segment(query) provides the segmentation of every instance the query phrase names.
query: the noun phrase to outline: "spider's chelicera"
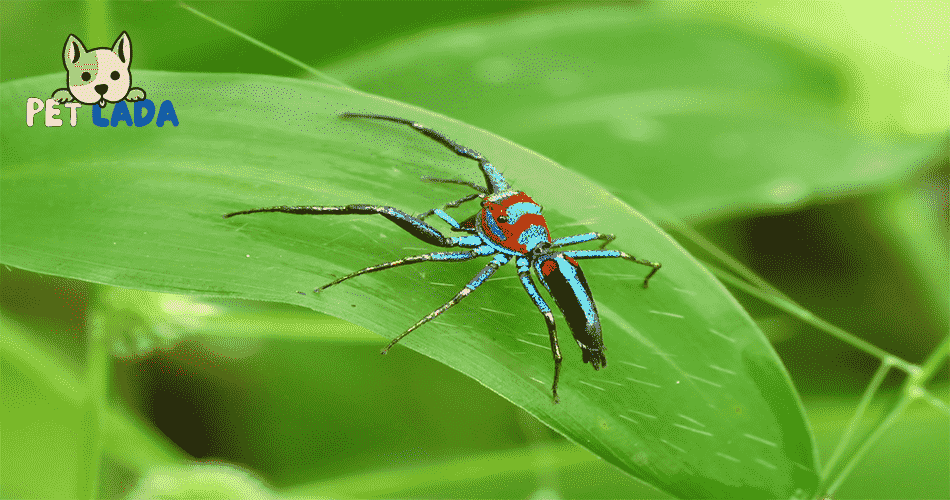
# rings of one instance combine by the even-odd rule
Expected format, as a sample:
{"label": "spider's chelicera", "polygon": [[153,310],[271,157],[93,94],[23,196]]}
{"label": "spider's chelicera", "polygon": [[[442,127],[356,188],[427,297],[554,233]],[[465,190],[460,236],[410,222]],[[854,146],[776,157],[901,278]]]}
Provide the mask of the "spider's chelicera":
{"label": "spider's chelicera", "polygon": [[[523,192],[515,191],[496,168],[478,152],[460,145],[438,132],[407,119],[371,114],[343,113],[341,118],[365,118],[389,121],[408,126],[445,146],[460,156],[477,161],[486,181],[486,186],[459,180],[432,178],[423,178],[427,181],[468,186],[477,192],[415,216],[389,206],[358,204],[342,206],[275,206],[228,213],[223,218],[262,212],[277,212],[308,215],[380,214],[420,240],[440,247],[468,249],[463,251],[435,252],[412,256],[362,269],[320,287],[317,292],[359,275],[409,264],[434,261],[456,262],[491,256],[492,260],[453,298],[392,340],[382,352],[386,352],[409,333],[438,316],[462,300],[483,283],[499,268],[514,258],[521,284],[545,319],[555,365],[552,391],[555,404],[559,401],[557,391],[562,359],[553,314],[538,290],[531,275],[531,269],[554,299],[583,354],[583,363],[589,363],[597,370],[606,365],[599,315],[578,259],[621,258],[653,268],[643,281],[644,288],[662,265],[658,263],[636,258],[624,252],[604,249],[615,235],[591,232],[551,240],[541,206]],[[460,223],[443,211],[480,198],[482,207],[477,213]],[[468,234],[460,237],[447,237],[423,220],[433,214],[452,226],[453,231]],[[562,251],[562,247],[596,240],[604,241],[599,249]]]}

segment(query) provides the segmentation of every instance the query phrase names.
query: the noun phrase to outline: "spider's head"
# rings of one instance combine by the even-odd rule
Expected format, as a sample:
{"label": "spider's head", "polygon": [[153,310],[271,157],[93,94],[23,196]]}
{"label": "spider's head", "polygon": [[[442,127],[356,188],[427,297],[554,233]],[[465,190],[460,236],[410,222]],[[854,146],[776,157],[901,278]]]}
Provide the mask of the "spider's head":
{"label": "spider's head", "polygon": [[550,235],[542,211],[542,207],[523,192],[507,191],[487,196],[482,203],[482,209],[479,214],[477,223],[479,232],[493,243],[519,254],[527,254],[539,246],[550,242]]}

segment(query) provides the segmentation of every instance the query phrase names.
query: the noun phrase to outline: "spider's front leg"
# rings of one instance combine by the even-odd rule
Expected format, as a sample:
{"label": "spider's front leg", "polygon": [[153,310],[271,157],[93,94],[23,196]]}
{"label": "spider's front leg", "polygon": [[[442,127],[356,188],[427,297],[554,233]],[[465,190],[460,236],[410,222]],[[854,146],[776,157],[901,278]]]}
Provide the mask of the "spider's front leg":
{"label": "spider's front leg", "polygon": [[438,246],[448,248],[456,246],[453,238],[446,237],[436,229],[422,220],[402,211],[392,207],[361,204],[353,204],[344,206],[279,206],[258,208],[225,214],[222,218],[226,218],[254,213],[275,212],[302,215],[342,215],[365,214],[377,214],[381,215],[422,241]]}
{"label": "spider's front leg", "polygon": [[[486,192],[490,194],[504,192],[510,190],[511,186],[497,169],[484,157],[478,152],[455,142],[443,134],[411,120],[383,115],[345,112],[341,114],[341,118],[364,118],[388,121],[409,126],[418,132],[441,144],[452,151],[457,155],[477,161],[486,181],[487,187]],[[463,182],[454,182],[461,184],[470,185]],[[480,187],[474,188],[481,191]]]}
{"label": "spider's front leg", "polygon": [[577,244],[595,240],[604,240],[599,249],[603,249],[616,238],[615,235],[611,234],[595,232],[590,232],[559,238],[551,242],[551,248],[559,247]]}
{"label": "spider's front leg", "polygon": [[[379,214],[394,222],[414,236],[426,242],[445,247],[455,247],[470,248],[474,250],[458,252],[436,252],[413,256],[364,268],[328,283],[315,290],[319,292],[329,287],[360,275],[415,263],[437,261],[459,262],[494,253],[490,248],[483,246],[483,240],[476,235],[452,238],[446,237],[433,227],[419,219],[392,207],[367,205],[349,205],[347,206],[280,206],[259,208],[225,214],[224,218],[254,213],[273,212],[308,215]],[[440,209],[436,209],[432,211],[457,230],[460,224]]]}
{"label": "spider's front leg", "polygon": [[575,259],[615,258],[620,258],[643,265],[651,267],[652,269],[643,281],[643,287],[647,289],[649,280],[653,277],[662,266],[660,263],[638,258],[621,251],[613,250],[576,250],[563,252],[564,255]]}
{"label": "spider's front leg", "polygon": [[[442,209],[459,207],[463,203],[477,199],[482,198],[489,193],[488,189],[470,182],[462,180],[438,178],[425,176],[421,179],[427,182],[449,184],[455,184],[469,187],[477,191],[477,193],[471,194],[445,204],[441,207]],[[423,219],[436,213],[436,209],[432,209],[418,216],[419,219]]]}
{"label": "spider's front leg", "polygon": [[[443,209],[448,208],[455,208],[466,202],[483,197],[484,195],[480,193],[474,193],[445,204],[441,208],[432,209],[421,214],[417,218],[421,220],[434,214],[437,214],[445,220]],[[442,211],[442,214],[437,213]],[[453,227],[457,227],[454,224]]]}

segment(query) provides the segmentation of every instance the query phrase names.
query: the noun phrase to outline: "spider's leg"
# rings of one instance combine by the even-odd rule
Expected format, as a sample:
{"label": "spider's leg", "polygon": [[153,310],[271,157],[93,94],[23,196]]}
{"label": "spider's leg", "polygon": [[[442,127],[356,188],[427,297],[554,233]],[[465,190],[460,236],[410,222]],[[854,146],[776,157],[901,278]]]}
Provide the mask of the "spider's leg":
{"label": "spider's leg", "polygon": [[398,260],[367,267],[337,279],[316,289],[315,292],[320,292],[332,286],[360,275],[415,263],[434,261],[443,261],[458,262],[470,260],[483,255],[475,251],[469,251],[467,252],[435,252],[426,254],[407,257]]}
{"label": "spider's leg", "polygon": [[553,248],[577,244],[595,240],[605,240],[603,244],[599,247],[602,249],[608,244],[615,239],[616,235],[596,232],[592,232],[559,238],[551,242],[551,247]]}
{"label": "spider's leg", "polygon": [[639,259],[624,252],[613,250],[576,250],[563,252],[564,255],[575,259],[615,258],[621,258],[653,268],[643,281],[643,287],[647,288],[650,278],[661,268],[661,264],[657,262],[653,262],[643,259]]}
{"label": "spider's leg", "polygon": [[481,193],[488,194],[488,189],[482,186],[467,181],[461,180],[438,178],[431,177],[427,176],[423,176],[421,179],[426,182],[441,183],[454,184],[463,185],[471,188]]}
{"label": "spider's leg", "polygon": [[344,206],[282,206],[266,207],[229,213],[222,217],[227,218],[246,214],[266,212],[275,212],[304,215],[339,215],[362,214],[379,214],[393,222],[403,229],[424,242],[443,247],[450,247],[455,246],[453,239],[442,235],[438,230],[421,220],[393,207],[361,204],[353,204]]}
{"label": "spider's leg", "polygon": [[481,193],[477,193],[468,195],[457,200],[447,203],[441,207],[441,209],[432,209],[417,216],[418,219],[422,220],[429,216],[434,214],[442,209],[448,208],[455,208],[459,206],[463,203],[479,198],[483,196]]}
{"label": "spider's leg", "polygon": [[456,143],[444,135],[436,131],[411,120],[384,115],[353,113],[341,113],[341,118],[366,118],[382,120],[407,125],[448,148],[460,156],[474,160],[478,162],[487,183],[489,194],[497,193],[511,190],[511,186],[497,169],[485,158],[481,154],[474,150]]}
{"label": "spider's leg", "polygon": [[555,404],[559,402],[559,398],[557,390],[560,373],[562,358],[558,342],[554,318],[550,308],[543,299],[539,293],[535,285],[530,273],[528,260],[520,256],[516,261],[518,268],[518,275],[526,291],[544,317],[547,327],[555,366],[553,383],[552,387],[553,399]]}
{"label": "spider's leg", "polygon": [[445,304],[423,318],[414,325],[391,341],[380,353],[384,354],[403,338],[414,330],[438,316],[462,300],[485,281],[499,268],[510,260],[510,257],[502,254],[497,254],[492,261],[477,274],[456,296]]}

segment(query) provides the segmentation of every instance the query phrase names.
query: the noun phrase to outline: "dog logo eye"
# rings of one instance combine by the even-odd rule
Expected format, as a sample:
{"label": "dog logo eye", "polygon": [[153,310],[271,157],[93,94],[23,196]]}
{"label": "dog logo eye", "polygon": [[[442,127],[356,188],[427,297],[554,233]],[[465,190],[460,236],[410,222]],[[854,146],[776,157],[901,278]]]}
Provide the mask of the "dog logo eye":
{"label": "dog logo eye", "polygon": [[81,75],[82,80],[88,82],[91,78],[91,76],[89,72],[83,72]]}
{"label": "dog logo eye", "polygon": [[117,71],[113,71],[110,75],[113,81],[114,80],[118,80],[120,77],[120,73]]}

